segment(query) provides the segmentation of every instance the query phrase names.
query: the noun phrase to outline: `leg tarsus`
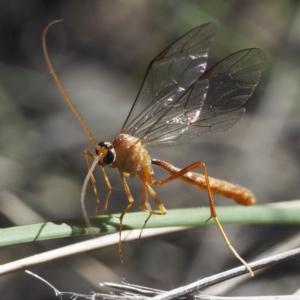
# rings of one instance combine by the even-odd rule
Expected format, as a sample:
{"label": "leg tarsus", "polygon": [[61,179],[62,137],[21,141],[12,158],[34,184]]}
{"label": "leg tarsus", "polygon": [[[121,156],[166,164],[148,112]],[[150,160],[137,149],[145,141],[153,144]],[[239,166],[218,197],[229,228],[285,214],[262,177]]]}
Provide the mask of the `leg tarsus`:
{"label": "leg tarsus", "polygon": [[211,216],[204,222],[206,223],[208,222],[213,218],[215,217]]}
{"label": "leg tarsus", "polygon": [[150,194],[155,201],[160,211],[160,212],[153,211],[149,203],[147,202],[146,201],[145,206],[147,206],[148,212],[149,210],[149,215],[145,221],[140,233],[139,238],[140,239],[143,231],[146,226],[147,222],[148,222],[152,215],[165,215],[167,211],[155,192],[148,183],[144,183],[144,184],[147,188]]}
{"label": "leg tarsus", "polygon": [[224,239],[226,244],[230,249],[236,257],[245,267],[248,271],[251,277],[255,276],[252,270],[248,264],[237,252],[231,244],[228,239],[217,217],[217,215],[214,219]]}

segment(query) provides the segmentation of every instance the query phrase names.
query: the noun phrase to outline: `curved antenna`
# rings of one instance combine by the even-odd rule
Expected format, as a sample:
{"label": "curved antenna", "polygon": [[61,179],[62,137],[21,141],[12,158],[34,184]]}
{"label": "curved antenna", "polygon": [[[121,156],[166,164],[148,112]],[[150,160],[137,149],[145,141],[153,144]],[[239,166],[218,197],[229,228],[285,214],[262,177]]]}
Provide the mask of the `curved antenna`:
{"label": "curved antenna", "polygon": [[53,21],[47,25],[43,31],[42,38],[42,43],[43,53],[49,70],[55,82],[64,98],[71,109],[83,127],[92,142],[97,149],[97,143],[89,130],[87,126],[78,112],[71,101],[63,87],[58,78],[51,63],[48,53],[46,43],[46,36],[48,31],[51,26],[57,23],[63,22],[65,20],[62,19]]}

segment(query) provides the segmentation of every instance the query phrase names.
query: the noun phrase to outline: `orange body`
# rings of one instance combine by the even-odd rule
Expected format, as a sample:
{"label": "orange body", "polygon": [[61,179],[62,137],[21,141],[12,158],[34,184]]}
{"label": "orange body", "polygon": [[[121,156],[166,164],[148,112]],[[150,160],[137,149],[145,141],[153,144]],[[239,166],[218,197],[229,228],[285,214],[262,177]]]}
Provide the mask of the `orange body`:
{"label": "orange body", "polygon": [[[210,189],[213,194],[220,195],[224,196],[224,197],[232,199],[238,203],[244,205],[255,205],[256,201],[254,194],[249,190],[241,186],[221,180],[209,177],[209,183]],[[201,174],[193,172],[189,172],[177,178],[187,183],[196,187],[207,191],[207,186],[205,176]],[[171,174],[175,174],[182,170],[166,162],[156,159],[152,159],[152,163],[158,165],[163,168]]]}
{"label": "orange body", "polygon": [[[189,184],[207,191],[209,200],[210,214],[215,221],[227,245],[253,276],[253,273],[247,263],[242,259],[231,245],[218,219],[213,200],[212,193],[219,194],[232,199],[243,205],[250,205],[255,203],[255,198],[250,191],[234,184],[208,177],[207,169],[204,163],[200,161],[194,163],[182,169],[177,168],[165,162],[155,159],[151,160],[145,146],[173,146],[185,143],[206,133],[214,133],[227,131],[240,121],[245,111],[242,107],[251,95],[259,79],[265,63],[266,57],[264,52],[259,48],[244,49],[229,56],[207,70],[207,63],[208,53],[216,33],[216,26],[212,23],[203,24],[188,32],[156,56],[150,64],[141,88],[119,134],[112,143],[106,142],[97,143],[62,86],[51,64],[46,47],[46,35],[49,28],[54,24],[63,20],[52,21],[43,31],[42,43],[45,59],[51,73],[64,98],[76,116],[94,145],[96,152],[96,156],[88,150],[84,151],[86,164],[89,170],[83,186],[81,197],[82,210],[88,226],[91,225],[84,204],[85,189],[89,180],[91,180],[96,199],[95,216],[98,212],[98,206],[99,202],[96,185],[96,181],[92,173],[96,165],[100,167],[107,189],[107,193],[103,213],[107,210],[112,187],[105,172],[104,167],[114,168],[118,169],[128,201],[127,205],[120,216],[120,227],[119,252],[121,261],[123,261],[121,232],[124,216],[130,208],[134,201],[125,177],[134,177],[137,173],[142,183],[142,209],[146,208],[149,214],[141,230],[143,230],[151,216],[155,214],[166,215],[166,210],[156,193],[151,186],[160,186],[178,178]],[[168,171],[171,175],[167,178],[156,182],[153,175],[152,163],[158,165]],[[148,193],[158,205],[159,211],[152,210],[147,198]],[[204,175],[191,172],[199,167],[203,169]],[[94,160],[91,167],[88,161],[89,157]]]}
{"label": "orange body", "polygon": [[132,177],[138,174],[142,181],[151,185],[154,183],[153,170],[151,164],[151,159],[149,154],[147,150],[143,147],[138,138],[132,136],[128,134],[119,134],[113,141],[112,146],[113,144],[116,155],[116,160],[110,165],[107,167],[117,168],[124,176],[128,177]]}

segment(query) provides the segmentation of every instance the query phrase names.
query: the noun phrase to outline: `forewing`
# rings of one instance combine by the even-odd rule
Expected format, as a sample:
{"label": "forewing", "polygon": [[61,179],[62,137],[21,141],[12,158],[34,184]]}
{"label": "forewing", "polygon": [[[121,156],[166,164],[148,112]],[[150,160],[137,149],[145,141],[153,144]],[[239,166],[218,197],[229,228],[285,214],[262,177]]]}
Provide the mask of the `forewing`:
{"label": "forewing", "polygon": [[138,95],[122,128],[121,133],[125,133],[140,137],[148,131],[146,130],[151,130],[151,126],[163,118],[176,106],[178,111],[182,111],[182,104],[181,97],[187,90],[206,71],[208,52],[216,32],[216,26],[212,23],[208,23],[195,28],[184,35],[158,55],[150,64],[144,81]]}
{"label": "forewing", "polygon": [[264,66],[266,58],[265,53],[260,49],[246,49],[231,55],[220,62],[210,69],[197,80],[181,97],[178,101],[181,110],[177,110],[175,106],[160,120],[153,125],[150,132],[147,135],[143,143],[149,146],[170,146],[184,143],[206,133],[222,132],[226,131],[239,122],[245,110],[242,106],[251,95],[254,89],[257,84]]}
{"label": "forewing", "polygon": [[263,70],[266,59],[265,51],[255,48],[251,49],[246,49],[233,54],[221,61],[209,70],[202,77],[203,80],[209,77],[209,88],[205,103],[207,107],[215,110],[224,111],[238,107],[244,104],[252,94],[252,93],[256,86]]}

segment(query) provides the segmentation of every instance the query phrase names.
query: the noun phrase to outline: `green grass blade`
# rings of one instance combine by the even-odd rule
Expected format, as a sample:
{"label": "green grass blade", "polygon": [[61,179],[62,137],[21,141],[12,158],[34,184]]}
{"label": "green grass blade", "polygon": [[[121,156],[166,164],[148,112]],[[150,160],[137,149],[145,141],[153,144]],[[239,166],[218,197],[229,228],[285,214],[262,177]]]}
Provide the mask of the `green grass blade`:
{"label": "green grass blade", "polygon": [[[93,226],[92,228],[87,228],[84,219],[75,219],[49,222],[5,228],[0,230],[0,246],[52,239],[91,234],[105,234],[118,231],[119,225],[118,213],[114,215],[106,215],[94,217],[90,219]],[[225,207],[217,207],[218,217],[222,225],[230,224],[251,225],[300,224],[300,208],[281,208],[269,206],[254,206],[252,207],[229,206]],[[153,215],[149,221],[146,228],[153,228],[179,226],[186,226],[195,227],[215,224],[213,219],[206,222],[209,216],[209,210],[206,206],[205,208],[192,208],[168,210],[167,214],[164,216]],[[140,229],[148,215],[148,212],[135,212],[133,213],[127,213],[124,218],[123,229]]]}

